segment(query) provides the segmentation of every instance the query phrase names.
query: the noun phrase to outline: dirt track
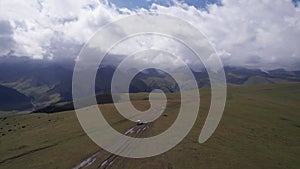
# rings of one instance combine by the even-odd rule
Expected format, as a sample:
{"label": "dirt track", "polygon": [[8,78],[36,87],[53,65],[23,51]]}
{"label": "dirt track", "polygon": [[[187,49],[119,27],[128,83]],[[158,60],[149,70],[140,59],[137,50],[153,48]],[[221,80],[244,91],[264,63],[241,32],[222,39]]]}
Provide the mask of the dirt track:
{"label": "dirt track", "polygon": [[[105,156],[107,156],[108,152],[103,149],[100,149],[100,150],[89,157],[73,168],[74,169],[82,169],[86,168],[92,164],[98,160],[96,159],[101,159],[101,162],[98,164],[98,168],[103,169],[105,169],[113,166],[115,161],[119,158],[119,156],[114,154],[111,154],[107,157],[103,159],[102,158]],[[132,137],[138,137],[145,131],[149,128],[149,124],[145,124],[141,125],[136,125],[128,129],[124,134],[124,135]],[[123,144],[123,149],[126,149],[126,146],[130,144],[135,144],[124,140],[122,144]],[[117,141],[113,141],[112,143],[108,145],[108,147],[112,146],[116,146],[115,145]],[[118,139],[122,139],[120,138],[116,138],[116,140]]]}

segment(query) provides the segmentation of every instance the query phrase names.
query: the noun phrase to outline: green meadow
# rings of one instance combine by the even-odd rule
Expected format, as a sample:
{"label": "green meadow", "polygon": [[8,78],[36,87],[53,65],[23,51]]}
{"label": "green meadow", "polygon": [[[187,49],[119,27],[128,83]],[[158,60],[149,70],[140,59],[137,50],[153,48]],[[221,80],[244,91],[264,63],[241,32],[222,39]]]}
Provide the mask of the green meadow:
{"label": "green meadow", "polygon": [[[221,122],[212,137],[206,143],[198,144],[198,138],[205,120],[210,104],[210,90],[206,88],[200,89],[201,104],[198,116],[195,124],[190,132],[181,143],[169,151],[154,157],[139,159],[133,159],[118,157],[110,168],[128,168],[144,169],[163,168],[170,169],[229,168],[288,168],[300,168],[300,83],[285,84],[250,86],[240,86],[228,87],[228,92],[226,106]],[[37,169],[52,168],[71,168],[101,149],[89,139],[82,129],[73,110],[49,114],[45,113],[38,113],[1,117],[0,122],[0,168],[33,168]],[[168,101],[166,109],[160,117],[149,125],[150,127],[140,136],[147,137],[159,134],[171,126],[177,116],[180,105],[180,93],[168,94]],[[118,113],[113,104],[101,104],[99,106],[105,117],[115,129],[122,133],[135,124],[125,119]],[[143,110],[149,108],[148,96],[147,92],[137,94],[131,94],[132,102],[138,110]],[[89,168],[98,168],[102,161],[110,155],[107,151],[103,156],[90,165]]]}

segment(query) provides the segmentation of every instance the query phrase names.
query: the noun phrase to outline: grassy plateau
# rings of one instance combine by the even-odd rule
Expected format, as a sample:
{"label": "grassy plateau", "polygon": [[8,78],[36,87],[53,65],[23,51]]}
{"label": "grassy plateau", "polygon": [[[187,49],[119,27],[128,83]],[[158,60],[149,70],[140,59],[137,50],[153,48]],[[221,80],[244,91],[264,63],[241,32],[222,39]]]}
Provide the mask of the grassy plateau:
{"label": "grassy plateau", "polygon": [[[195,124],[187,136],[175,147],[167,152],[154,157],[138,159],[133,159],[116,156],[112,165],[106,168],[143,169],[156,169],[160,168],[173,169],[226,168],[295,168],[300,168],[300,84],[294,84],[286,84],[228,87],[227,102],[221,122],[212,137],[203,144],[199,144],[198,138],[206,117],[210,104],[210,89],[206,88],[200,89],[201,100],[199,113]],[[101,149],[84,133],[77,119],[75,111],[71,110],[52,114],[38,113],[1,117],[0,122],[0,169],[8,168],[12,169],[27,168],[41,169],[50,168],[72,168]],[[167,94],[168,100],[166,109],[158,119],[149,124],[149,128],[139,136],[148,137],[161,133],[171,126],[177,116],[180,106],[180,93]],[[101,104],[99,106],[107,120],[115,129],[123,133],[135,124],[123,118],[117,111],[113,104]],[[131,94],[132,102],[138,110],[143,110],[149,108],[148,93]],[[110,157],[110,153],[106,152],[86,168],[101,168],[101,163]]]}

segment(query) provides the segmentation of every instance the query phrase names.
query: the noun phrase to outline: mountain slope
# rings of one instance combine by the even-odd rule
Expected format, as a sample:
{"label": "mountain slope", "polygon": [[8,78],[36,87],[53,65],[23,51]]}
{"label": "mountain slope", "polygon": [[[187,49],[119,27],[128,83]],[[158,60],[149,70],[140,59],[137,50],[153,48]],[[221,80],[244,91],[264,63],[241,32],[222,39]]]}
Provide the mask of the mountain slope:
{"label": "mountain slope", "polygon": [[0,85],[0,111],[19,110],[31,109],[33,106],[31,103],[31,99],[23,94],[13,89]]}
{"label": "mountain slope", "polygon": [[[70,60],[61,61],[41,60],[35,60],[25,57],[18,57],[8,56],[6,57],[0,57],[0,84],[7,87],[14,89],[26,96],[31,98],[35,109],[40,109],[56,103],[72,101],[72,80],[74,61]],[[258,69],[250,69],[239,67],[232,67],[226,66],[224,69],[228,85],[251,85],[268,84],[287,83],[300,82],[300,71],[290,71],[279,69],[267,71],[263,71]],[[133,93],[144,92],[149,92],[157,88],[162,90],[165,92],[174,92],[179,91],[179,87],[170,75],[156,69],[146,69],[135,76],[130,85],[129,92]],[[95,94],[109,94],[111,90],[111,81],[116,69],[116,65],[112,65],[109,61],[107,64],[102,65],[98,70],[95,83]],[[207,86],[211,86],[208,75],[205,69],[199,72],[192,71],[198,84],[199,88]],[[181,68],[177,68],[171,72],[181,77],[185,76],[181,73]],[[126,77],[129,71],[135,71],[132,69],[120,71]]]}

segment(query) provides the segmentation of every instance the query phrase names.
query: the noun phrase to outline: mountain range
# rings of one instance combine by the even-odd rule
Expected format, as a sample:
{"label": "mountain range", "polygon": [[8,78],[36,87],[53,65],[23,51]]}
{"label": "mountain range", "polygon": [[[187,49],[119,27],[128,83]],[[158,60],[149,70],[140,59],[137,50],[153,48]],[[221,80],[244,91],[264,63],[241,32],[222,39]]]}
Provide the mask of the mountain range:
{"label": "mountain range", "polygon": [[[31,111],[39,109],[58,103],[68,102],[72,101],[72,79],[74,64],[74,60],[62,60],[58,61],[48,60],[36,60],[25,57],[5,56],[0,58],[0,112],[10,112]],[[265,71],[258,69],[250,69],[241,67],[227,66],[224,68],[228,85],[251,85],[268,84],[287,83],[300,82],[300,71],[290,71],[282,69],[278,69]],[[166,92],[175,92],[180,90],[176,82],[169,74],[156,69],[147,69],[137,74],[132,81],[130,85],[129,91],[133,93],[142,92],[148,92],[158,88]],[[112,88],[110,88],[112,77],[116,69],[116,65],[106,64],[98,69],[95,85],[95,94],[109,94]],[[192,71],[198,84],[199,89],[210,85],[209,78],[207,73],[204,68],[201,72]],[[175,73],[180,73],[180,68],[172,70]]]}

